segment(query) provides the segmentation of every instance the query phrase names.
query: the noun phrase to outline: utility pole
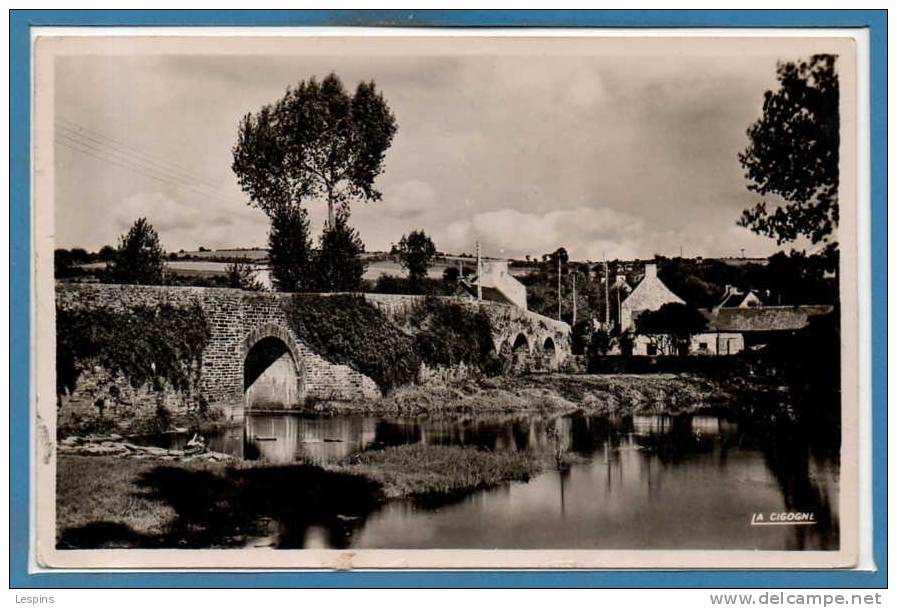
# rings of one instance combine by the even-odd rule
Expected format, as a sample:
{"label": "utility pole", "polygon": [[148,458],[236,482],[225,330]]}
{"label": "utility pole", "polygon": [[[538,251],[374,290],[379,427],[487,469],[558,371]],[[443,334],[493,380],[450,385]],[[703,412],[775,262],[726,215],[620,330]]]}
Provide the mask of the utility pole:
{"label": "utility pole", "polygon": [[572,312],[572,326],[576,325],[577,308],[576,293],[576,274],[575,270],[571,272],[572,278],[572,297],[573,301]]}
{"label": "utility pole", "polygon": [[476,243],[477,267],[477,299],[482,301],[482,283],[481,285],[482,271],[481,260],[480,243],[478,240]]}
{"label": "utility pole", "polygon": [[606,255],[603,254],[604,267],[605,307],[605,331],[609,331],[609,276]]}
{"label": "utility pole", "polygon": [[561,262],[560,255],[556,253],[557,257],[558,275],[557,281],[558,295],[558,320],[561,321],[561,305],[562,292],[561,281]]}
{"label": "utility pole", "polygon": [[619,286],[616,290],[617,307],[618,321],[622,332],[622,313],[621,308],[620,291]]}

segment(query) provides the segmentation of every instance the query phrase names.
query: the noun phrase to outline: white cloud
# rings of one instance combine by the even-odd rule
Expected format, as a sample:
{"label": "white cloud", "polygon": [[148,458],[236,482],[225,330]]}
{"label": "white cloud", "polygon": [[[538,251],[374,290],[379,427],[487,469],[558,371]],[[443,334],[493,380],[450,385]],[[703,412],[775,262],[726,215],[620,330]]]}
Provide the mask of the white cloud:
{"label": "white cloud", "polygon": [[163,246],[166,250],[193,249],[201,245],[209,248],[232,246],[245,243],[264,244],[269,222],[264,214],[245,205],[235,205],[207,199],[181,198],[159,192],[140,192],[125,198],[108,213],[96,219],[106,225],[103,231],[108,237],[106,242],[115,243],[119,235],[125,232],[138,217],[146,217],[159,234]]}
{"label": "white cloud", "polygon": [[[204,196],[179,190],[66,148],[58,150],[55,176],[57,244],[92,248],[113,242],[137,217],[146,215],[156,226],[167,249],[264,245],[269,224],[263,213],[247,206],[229,165],[238,117],[280,97],[286,86],[308,76],[335,70],[349,87],[361,79],[374,79],[395,112],[400,127],[377,186],[385,195],[379,203],[353,205],[352,221],[370,250],[383,249],[412,229],[426,229],[442,251],[472,251],[478,238],[491,255],[538,255],[564,245],[576,258],[625,257],[678,254],[680,245],[686,255],[734,255],[744,246],[748,254],[775,250],[774,242],[733,226],[742,209],[752,203],[735,155],[745,144],[745,128],[759,114],[763,91],[775,83],[776,47],[744,57],[741,41],[727,53],[687,55],[656,50],[626,54],[521,54],[371,55],[360,45],[351,52],[242,56],[228,54],[162,58],[136,55],[67,57],[57,72],[55,107],[59,115],[221,185],[221,196]],[[306,203],[316,240],[327,210],[320,201]]]}
{"label": "white cloud", "polygon": [[383,190],[383,203],[378,210],[394,216],[402,215],[408,218],[413,218],[433,210],[437,205],[437,192],[430,184],[420,180],[409,180]]}
{"label": "white cloud", "polygon": [[522,256],[527,254],[537,256],[562,246],[567,248],[571,255],[579,259],[600,259],[604,253],[610,258],[634,257],[642,249],[644,243],[653,240],[642,219],[613,209],[601,207],[578,207],[571,209],[551,211],[544,213],[527,213],[511,208],[475,214],[471,219],[453,222],[437,234],[449,249],[470,249],[472,243],[479,240],[489,255]]}

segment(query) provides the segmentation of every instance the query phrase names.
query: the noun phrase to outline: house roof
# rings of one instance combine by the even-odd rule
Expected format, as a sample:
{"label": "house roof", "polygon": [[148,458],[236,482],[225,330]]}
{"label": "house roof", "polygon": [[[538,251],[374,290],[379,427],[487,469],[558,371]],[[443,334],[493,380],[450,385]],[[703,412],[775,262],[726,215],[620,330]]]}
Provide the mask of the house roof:
{"label": "house roof", "polygon": [[[482,288],[482,296],[484,300],[497,302],[512,305],[516,305],[514,301],[507,297],[503,292],[496,288],[484,285]],[[465,280],[458,283],[466,294],[472,297],[477,297],[477,288],[475,284],[472,284]]]}
{"label": "house roof", "polygon": [[749,290],[743,293],[741,292],[729,292],[717,306],[719,308],[736,308],[741,306],[749,296],[753,295],[757,298],[757,294],[753,290]]}
{"label": "house roof", "polygon": [[646,274],[642,280],[632,291],[627,298],[623,301],[623,305],[627,307],[631,310],[655,310],[667,303],[686,303],[682,299],[670,290],[666,286],[656,275]]}
{"label": "house roof", "polygon": [[707,331],[751,332],[790,331],[798,330],[806,326],[810,317],[829,313],[833,310],[833,306],[763,306],[747,308],[725,308],[712,311],[705,310],[701,311],[708,319]]}

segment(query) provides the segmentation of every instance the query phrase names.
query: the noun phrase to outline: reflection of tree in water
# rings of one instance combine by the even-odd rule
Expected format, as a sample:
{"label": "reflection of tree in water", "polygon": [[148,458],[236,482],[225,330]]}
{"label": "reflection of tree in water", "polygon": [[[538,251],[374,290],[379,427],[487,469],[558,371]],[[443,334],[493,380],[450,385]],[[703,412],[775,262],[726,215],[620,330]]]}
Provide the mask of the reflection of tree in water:
{"label": "reflection of tree in water", "polygon": [[692,428],[692,418],[688,416],[672,416],[664,420],[666,424],[660,425],[659,428],[633,434],[635,443],[644,451],[654,456],[664,464],[678,464],[690,457],[699,454],[704,454],[712,452],[717,444],[718,435],[697,431]]}
{"label": "reflection of tree in water", "polygon": [[436,445],[448,445],[469,446],[491,450],[524,451],[538,446],[534,440],[539,434],[539,428],[545,423],[541,418],[517,414],[509,416],[494,416],[472,417],[460,421],[448,419],[444,420],[378,420],[375,427],[374,444],[382,446],[407,445],[417,443]]}
{"label": "reflection of tree in water", "polygon": [[763,446],[764,461],[778,484],[782,494],[785,510],[790,511],[814,513],[817,521],[816,525],[801,525],[789,526],[793,533],[789,541],[789,549],[800,550],[810,548],[825,550],[838,550],[840,542],[840,530],[832,511],[832,506],[828,496],[815,481],[810,468],[810,443],[804,432],[791,426],[777,428],[777,437]]}
{"label": "reflection of tree in water", "polygon": [[414,422],[386,420],[378,420],[375,427],[374,443],[383,446],[395,446],[419,443],[422,437],[420,425]]}
{"label": "reflection of tree in water", "polygon": [[620,435],[613,427],[611,421],[605,417],[575,415],[570,417],[570,450],[577,454],[588,457],[603,449],[606,443],[610,443],[615,448],[619,447],[620,441]]}

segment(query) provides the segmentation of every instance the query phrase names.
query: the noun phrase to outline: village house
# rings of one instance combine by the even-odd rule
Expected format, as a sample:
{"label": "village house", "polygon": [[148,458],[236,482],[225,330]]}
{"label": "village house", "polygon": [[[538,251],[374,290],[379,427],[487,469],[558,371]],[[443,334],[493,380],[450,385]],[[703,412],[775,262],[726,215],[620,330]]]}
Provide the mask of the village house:
{"label": "village house", "polygon": [[[832,306],[803,305],[797,306],[765,306],[757,293],[751,289],[743,291],[729,284],[717,306],[699,311],[708,319],[704,331],[689,336],[688,355],[726,356],[737,354],[747,349],[758,349],[778,338],[793,334],[807,326],[813,316],[826,314],[832,311]],[[656,263],[646,263],[644,277],[626,296],[628,284],[619,277],[613,288],[616,294],[622,297],[614,318],[620,333],[632,332],[631,355],[677,355],[675,342],[670,336],[638,334],[636,330],[637,317],[646,311],[655,311],[669,303],[685,304],[684,300],[671,291],[657,275]]]}
{"label": "village house", "polygon": [[763,303],[757,293],[753,290],[742,291],[736,287],[731,285],[726,285],[725,292],[719,303],[714,308],[715,311],[723,308],[747,308],[763,306]]}
{"label": "village house", "polygon": [[464,293],[475,298],[481,293],[483,299],[513,305],[523,310],[527,310],[527,292],[526,287],[510,274],[507,260],[490,259],[480,261],[480,271],[478,275],[460,279],[460,286]]}
{"label": "village house", "polygon": [[[693,338],[693,344],[697,338],[707,345],[709,354],[734,354],[746,349],[758,349],[780,338],[792,335],[807,326],[813,317],[831,313],[834,307],[827,305],[800,305],[796,306],[758,306],[739,308],[720,308],[701,311],[709,319],[706,332]],[[712,353],[714,347],[718,350]]]}
{"label": "village house", "polygon": [[622,302],[620,309],[618,322],[621,332],[634,330],[636,321],[639,315],[646,311],[655,311],[665,304],[670,303],[686,304],[683,300],[669,289],[657,276],[657,267],[655,263],[646,263],[643,278]]}

